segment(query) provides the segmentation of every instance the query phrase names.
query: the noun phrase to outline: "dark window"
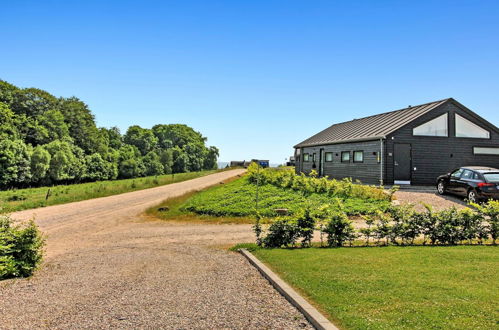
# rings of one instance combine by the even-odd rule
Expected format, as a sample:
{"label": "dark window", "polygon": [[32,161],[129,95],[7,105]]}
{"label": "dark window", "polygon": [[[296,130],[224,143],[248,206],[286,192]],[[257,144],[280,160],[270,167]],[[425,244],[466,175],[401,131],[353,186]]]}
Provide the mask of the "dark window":
{"label": "dark window", "polygon": [[473,178],[475,180],[481,180],[480,175],[479,174],[475,172]]}
{"label": "dark window", "polygon": [[451,177],[456,178],[460,178],[463,171],[463,169],[459,169],[457,170],[453,172],[452,171]]}
{"label": "dark window", "polygon": [[332,162],[333,160],[333,153],[331,152],[326,152],[325,155],[325,161],[328,162]]}
{"label": "dark window", "polygon": [[348,151],[343,151],[341,154],[341,161],[344,162],[350,162],[350,152]]}
{"label": "dark window", "polygon": [[469,170],[464,170],[461,176],[462,179],[473,179],[474,172],[473,172]]}
{"label": "dark window", "polygon": [[315,162],[316,162],[316,153],[313,153],[312,157],[312,161]]}
{"label": "dark window", "polygon": [[362,151],[354,151],[353,155],[353,159],[354,163],[362,163],[363,161],[364,152]]}
{"label": "dark window", "polygon": [[303,156],[303,160],[304,162],[308,162],[309,160],[309,154],[308,153],[304,153]]}

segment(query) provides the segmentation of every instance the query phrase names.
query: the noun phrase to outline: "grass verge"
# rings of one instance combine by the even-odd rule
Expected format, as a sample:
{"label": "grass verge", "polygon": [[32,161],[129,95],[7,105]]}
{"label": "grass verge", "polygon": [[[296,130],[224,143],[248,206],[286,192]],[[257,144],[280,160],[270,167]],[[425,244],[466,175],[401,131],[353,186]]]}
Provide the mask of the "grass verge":
{"label": "grass verge", "polygon": [[217,172],[215,169],[209,171],[205,171],[165,175],[154,177],[147,177],[121,180],[107,181],[101,181],[88,183],[67,185],[62,185],[51,187],[45,187],[0,191],[0,213],[7,213],[46,206],[62,204],[118,194],[150,188],[188,180],[211,174]]}
{"label": "grass verge", "polygon": [[[202,215],[185,210],[184,206],[189,203],[192,198],[198,194],[203,194],[215,188],[214,187],[210,187],[201,191],[193,191],[177,197],[168,199],[163,202],[159,205],[149,208],[146,212],[146,214],[158,219],[165,220],[186,221],[200,223],[225,224],[231,223],[242,224],[251,224],[255,222],[254,217],[215,216],[209,215]],[[224,181],[225,185],[237,179],[237,177]]]}
{"label": "grass verge", "polygon": [[351,248],[327,249],[316,248],[304,249],[260,249],[252,245],[242,246],[238,247],[250,247],[255,255],[311,301],[336,324],[347,329],[489,329],[496,328],[499,321],[499,313],[496,306],[499,299],[499,284],[496,271],[499,267],[499,256],[497,247],[481,246]]}

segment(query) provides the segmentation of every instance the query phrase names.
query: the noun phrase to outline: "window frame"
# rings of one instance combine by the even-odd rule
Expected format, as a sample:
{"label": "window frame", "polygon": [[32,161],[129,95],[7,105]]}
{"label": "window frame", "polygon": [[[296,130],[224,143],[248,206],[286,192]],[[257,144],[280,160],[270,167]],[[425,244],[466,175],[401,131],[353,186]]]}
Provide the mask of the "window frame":
{"label": "window frame", "polygon": [[[344,163],[350,163],[351,161],[351,154],[350,156],[351,152],[349,151],[342,151],[341,154],[341,162]],[[344,160],[343,156],[344,154],[348,154],[348,160]]]}
{"label": "window frame", "polygon": [[[412,136],[417,137],[423,137],[442,138],[448,138],[449,136],[449,117],[450,117],[448,112],[445,113],[426,121],[423,123],[417,126],[412,128]],[[415,129],[416,129],[430,122],[440,118],[442,117],[445,116],[446,118],[446,135],[433,135],[419,134],[415,134]]]}
{"label": "window frame", "polygon": [[[473,155],[477,155],[494,156],[499,156],[499,148],[497,147],[479,146],[473,146]],[[497,150],[497,153],[477,152],[476,149],[493,149]]]}
{"label": "window frame", "polygon": [[[332,152],[325,152],[324,155],[325,162],[333,162],[334,157],[334,153]],[[328,155],[331,155],[331,159],[329,161],[328,159]]]}
{"label": "window frame", "polygon": [[[454,117],[454,135],[456,138],[463,139],[475,139],[490,140],[492,137],[491,131],[477,124],[473,121],[455,112]],[[480,137],[462,136],[458,136],[457,128],[457,124],[458,118],[459,117],[465,121],[488,133],[488,137]]]}
{"label": "window frame", "polygon": [[303,153],[303,162],[310,162],[310,154],[308,153]]}
{"label": "window frame", "polygon": [[[364,161],[364,151],[362,150],[355,150],[354,152],[353,150],[353,155],[352,160],[353,158],[353,163],[363,163]],[[355,154],[357,153],[361,153],[362,157],[362,160],[360,161],[356,161],[355,158]]]}

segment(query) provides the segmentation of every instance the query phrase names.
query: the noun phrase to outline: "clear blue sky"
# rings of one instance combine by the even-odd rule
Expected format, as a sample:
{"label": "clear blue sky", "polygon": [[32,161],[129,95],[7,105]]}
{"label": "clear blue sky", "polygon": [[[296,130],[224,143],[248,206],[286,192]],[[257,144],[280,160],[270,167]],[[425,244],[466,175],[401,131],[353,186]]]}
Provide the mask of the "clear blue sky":
{"label": "clear blue sky", "polygon": [[294,151],[291,146],[334,123],[452,96],[495,124],[499,126],[499,1],[239,1],[4,1],[0,5],[0,78],[22,87],[38,87],[59,96],[77,96],[89,104],[100,126],[118,126],[123,130],[135,123],[147,128],[157,123],[185,123],[200,131],[221,150],[220,160],[261,158],[280,163]]}

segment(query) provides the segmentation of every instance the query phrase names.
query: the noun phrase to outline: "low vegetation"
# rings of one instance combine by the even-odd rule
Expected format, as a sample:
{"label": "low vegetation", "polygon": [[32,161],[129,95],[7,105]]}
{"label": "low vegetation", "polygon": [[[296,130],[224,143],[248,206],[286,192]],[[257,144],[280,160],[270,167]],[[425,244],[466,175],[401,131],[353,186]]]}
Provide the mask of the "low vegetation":
{"label": "low vegetation", "polygon": [[341,328],[352,329],[496,329],[499,316],[496,303],[499,299],[499,284],[495,270],[499,268],[499,255],[495,247],[476,246],[396,247],[374,248],[366,247],[337,249],[265,249],[253,247],[253,253],[305,296]]}
{"label": "low vegetation", "polygon": [[393,193],[396,191],[396,188],[388,193],[380,187],[355,184],[348,178],[341,180],[328,179],[328,177],[317,178],[317,173],[314,169],[309,176],[302,175],[296,175],[292,168],[278,168],[274,169],[270,168],[263,170],[254,163],[248,169],[248,178],[251,183],[264,185],[269,184],[281,188],[300,192],[307,196],[317,194],[344,199],[352,198],[366,200],[391,201]]}
{"label": "low vegetation", "polygon": [[256,197],[258,189],[258,211],[261,216],[266,217],[276,217],[276,209],[286,209],[288,214],[292,215],[298,213],[303,209],[310,205],[320,206],[337,200],[343,203],[348,215],[373,214],[379,209],[384,210],[391,204],[388,200],[368,199],[357,197],[346,198],[338,197],[333,197],[324,193],[315,193],[305,194],[300,191],[278,187],[268,183],[263,183],[258,186],[251,181],[251,176],[246,176],[230,183],[218,186],[193,196],[187,201],[183,207],[185,210],[202,215],[246,217],[255,215],[256,209]]}
{"label": "low vegetation", "polygon": [[[163,220],[169,220],[207,223],[216,224],[239,223],[243,223],[250,224],[254,223],[254,217],[215,216],[204,214],[199,214],[185,210],[184,205],[193,197],[200,193],[205,193],[206,189],[202,192],[194,191],[175,198],[171,198],[156,206],[149,208],[146,212],[146,214],[155,218]],[[211,187],[206,190],[213,189]]]}
{"label": "low vegetation", "polygon": [[210,171],[204,171],[174,174],[131,179],[107,181],[68,185],[62,185],[51,187],[47,187],[20,189],[4,191],[0,191],[0,213],[9,213],[17,211],[84,200],[102,197],[149,188],[168,184],[187,180],[210,174],[217,171],[212,170]]}
{"label": "low vegetation", "polygon": [[321,237],[321,246],[325,234],[328,247],[337,247],[358,245],[360,240],[365,246],[374,245],[409,245],[420,244],[443,245],[496,243],[499,236],[499,201],[490,201],[482,205],[475,204],[475,210],[468,208],[461,210],[454,208],[435,212],[429,205],[424,213],[415,211],[411,205],[401,206],[391,206],[384,212],[378,210],[374,215],[364,215],[366,227],[356,229],[348,217],[343,205],[339,202],[337,206],[325,205],[321,208],[309,207],[291,216],[275,218],[265,232],[258,220],[254,227],[257,245],[273,248],[295,246],[299,239],[302,247],[309,247],[315,230],[319,230]]}
{"label": "low vegetation", "polygon": [[0,216],[0,280],[13,277],[25,277],[31,275],[41,261],[42,257],[42,249],[44,242],[40,232],[33,221],[20,224],[16,224],[7,216]]}

